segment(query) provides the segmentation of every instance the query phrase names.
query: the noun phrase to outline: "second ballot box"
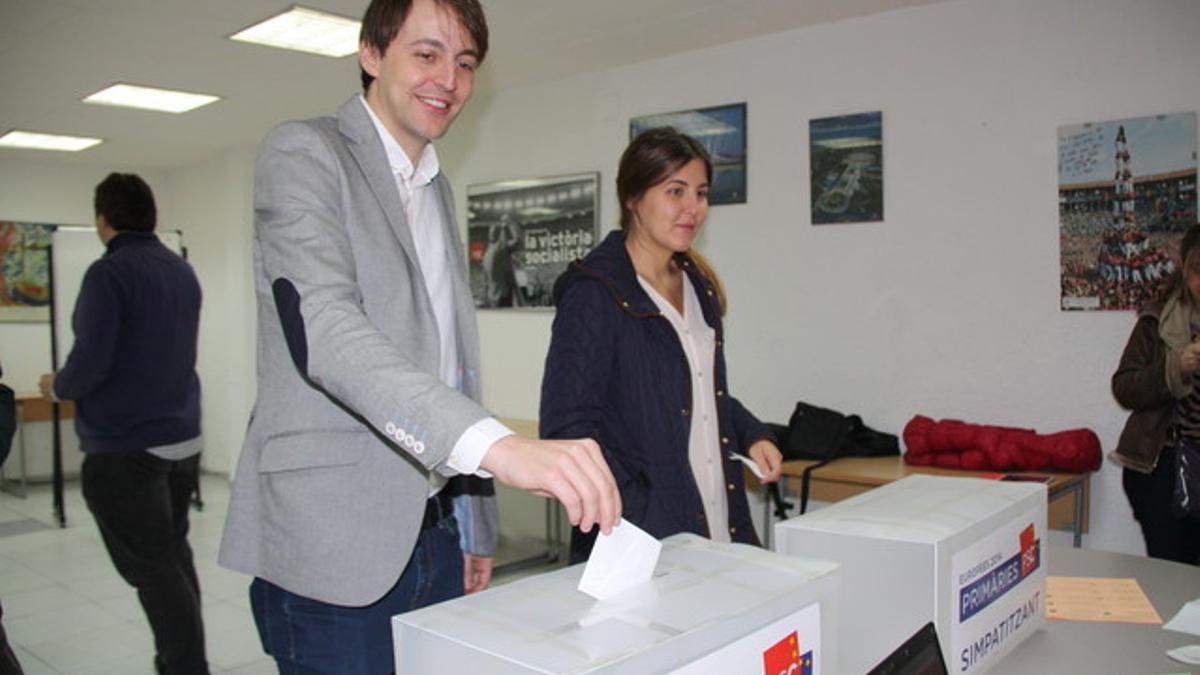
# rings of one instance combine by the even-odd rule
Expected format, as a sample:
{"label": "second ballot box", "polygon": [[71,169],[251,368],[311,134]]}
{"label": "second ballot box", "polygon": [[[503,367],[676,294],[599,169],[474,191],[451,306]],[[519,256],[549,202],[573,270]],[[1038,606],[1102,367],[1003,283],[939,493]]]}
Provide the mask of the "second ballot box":
{"label": "second ballot box", "polygon": [[946,664],[952,673],[978,673],[986,670],[1044,623],[1046,563],[1043,556],[1047,517],[1047,489],[1044,484],[969,478],[914,475],[776,525],[776,551],[787,554],[831,559],[841,564],[841,593],[839,635],[841,673],[867,672],[926,623],[934,621]]}

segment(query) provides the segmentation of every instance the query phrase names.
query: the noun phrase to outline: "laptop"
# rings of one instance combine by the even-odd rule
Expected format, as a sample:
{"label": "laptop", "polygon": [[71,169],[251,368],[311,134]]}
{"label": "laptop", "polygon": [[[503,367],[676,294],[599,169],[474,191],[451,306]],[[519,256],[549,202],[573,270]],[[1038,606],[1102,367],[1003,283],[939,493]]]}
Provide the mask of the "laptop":
{"label": "laptop", "polygon": [[933,622],[926,624],[870,671],[867,675],[949,675],[946,666]]}

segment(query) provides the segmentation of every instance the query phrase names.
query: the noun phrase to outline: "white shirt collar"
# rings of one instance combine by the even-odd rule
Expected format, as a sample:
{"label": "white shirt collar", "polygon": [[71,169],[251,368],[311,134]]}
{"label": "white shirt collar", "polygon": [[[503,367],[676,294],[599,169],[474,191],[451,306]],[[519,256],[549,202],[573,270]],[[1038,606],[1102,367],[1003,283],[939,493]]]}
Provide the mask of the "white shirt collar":
{"label": "white shirt collar", "polygon": [[415,168],[411,160],[372,109],[360,93],[359,98],[368,114],[381,139],[393,174],[399,176],[410,188],[424,186],[431,182],[441,169],[435,149],[431,143],[427,143]]}

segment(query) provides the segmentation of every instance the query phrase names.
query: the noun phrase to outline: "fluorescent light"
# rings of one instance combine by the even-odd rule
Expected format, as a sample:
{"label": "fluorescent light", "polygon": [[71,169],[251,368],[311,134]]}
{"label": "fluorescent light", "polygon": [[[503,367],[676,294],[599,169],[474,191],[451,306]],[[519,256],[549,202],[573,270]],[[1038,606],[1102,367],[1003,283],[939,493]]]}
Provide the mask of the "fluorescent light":
{"label": "fluorescent light", "polygon": [[101,139],[63,135],[38,133],[13,130],[0,137],[0,146],[30,149],[64,151],[77,152],[101,143]]}
{"label": "fluorescent light", "polygon": [[293,7],[292,9],[258,23],[231,36],[232,40],[317,54],[337,58],[357,52],[359,43],[360,22],[345,17],[300,7]]}
{"label": "fluorescent light", "polygon": [[84,98],[82,102],[104,105],[117,106],[176,113],[182,113],[218,101],[219,97],[215,96],[118,83]]}

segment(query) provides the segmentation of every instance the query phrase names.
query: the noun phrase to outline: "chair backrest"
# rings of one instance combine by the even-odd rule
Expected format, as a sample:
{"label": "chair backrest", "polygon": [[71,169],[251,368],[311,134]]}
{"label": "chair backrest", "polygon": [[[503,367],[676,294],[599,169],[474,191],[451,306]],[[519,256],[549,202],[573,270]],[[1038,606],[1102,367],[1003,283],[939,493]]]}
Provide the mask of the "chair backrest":
{"label": "chair backrest", "polygon": [[16,430],[16,407],[14,391],[9,387],[0,383],[0,465],[2,465],[11,451],[13,438]]}

